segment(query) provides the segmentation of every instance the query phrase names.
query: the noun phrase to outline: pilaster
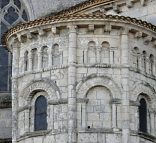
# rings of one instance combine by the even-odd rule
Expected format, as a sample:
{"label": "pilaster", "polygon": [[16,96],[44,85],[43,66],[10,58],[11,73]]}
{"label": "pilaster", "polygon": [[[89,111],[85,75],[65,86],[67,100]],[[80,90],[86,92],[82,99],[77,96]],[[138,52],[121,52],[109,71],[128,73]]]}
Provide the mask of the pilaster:
{"label": "pilaster", "polygon": [[31,72],[32,70],[32,50],[30,50],[28,56],[28,64],[29,62],[28,71]]}
{"label": "pilaster", "polygon": [[18,126],[17,127],[18,117],[17,119],[18,115],[17,117],[18,100],[18,84],[17,79],[14,78],[18,75],[18,68],[19,58],[19,54],[18,50],[19,46],[20,46],[18,41],[14,43],[12,44],[14,44],[13,47],[13,52],[12,67],[12,78],[13,76],[12,81],[12,142],[15,143],[17,142]]}
{"label": "pilaster", "polygon": [[123,122],[122,127],[122,143],[128,143],[130,142],[129,137],[130,137],[129,122],[129,67],[128,69],[129,65],[129,49],[128,36],[129,30],[126,26],[123,30],[122,28],[121,37],[121,64],[123,68],[121,69],[122,75],[121,79],[122,89],[122,121],[123,119],[122,124]]}
{"label": "pilaster", "polygon": [[42,48],[40,47],[38,47],[38,69],[39,71],[42,70],[42,63],[43,65],[42,60]]}
{"label": "pilaster", "polygon": [[68,61],[68,143],[75,143],[77,142],[76,129],[77,128],[76,121],[76,110],[77,112],[76,105],[76,93],[75,89],[76,77],[76,65],[75,67],[76,61],[76,55],[77,39],[77,35],[76,26],[72,25],[70,25],[68,26],[69,30],[69,47],[68,52],[69,56]]}

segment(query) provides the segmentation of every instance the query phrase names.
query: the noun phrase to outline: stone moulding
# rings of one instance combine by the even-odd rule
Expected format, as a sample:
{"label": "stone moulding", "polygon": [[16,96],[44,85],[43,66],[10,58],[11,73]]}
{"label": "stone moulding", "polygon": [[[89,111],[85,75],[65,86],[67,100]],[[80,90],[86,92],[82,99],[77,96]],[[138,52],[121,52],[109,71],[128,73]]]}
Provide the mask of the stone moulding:
{"label": "stone moulding", "polygon": [[131,136],[140,136],[140,137],[153,142],[155,143],[156,141],[156,137],[148,133],[139,132],[137,131],[131,130],[130,132]]}
{"label": "stone moulding", "polygon": [[26,105],[22,107],[20,107],[18,108],[17,113],[21,112],[25,110],[28,110],[32,107],[30,105]]}
{"label": "stone moulding", "polygon": [[48,130],[44,131],[37,131],[31,132],[27,132],[23,135],[18,138],[18,141],[20,141],[27,138],[40,136],[44,136],[50,133],[51,131],[52,130]]}
{"label": "stone moulding", "polygon": [[50,26],[60,23],[60,24],[64,22],[67,26],[69,22],[70,23],[74,23],[76,24],[80,22],[82,22],[80,23],[87,21],[94,21],[98,20],[99,21],[110,22],[114,22],[114,25],[119,25],[116,23],[123,23],[123,28],[126,23],[129,27],[129,23],[131,25],[135,25],[138,27],[143,28],[152,32],[155,34],[156,30],[156,26],[152,25],[151,23],[147,23],[146,21],[139,20],[135,18],[128,17],[115,15],[106,15],[100,12],[101,13],[91,14],[80,14],[65,16],[64,15],[60,16],[56,16],[45,18],[40,19],[26,23],[22,24],[10,29],[3,37],[3,42],[5,46],[7,42],[11,36],[15,35],[15,36],[21,32],[26,29],[37,28],[35,27],[45,26],[49,25]]}
{"label": "stone moulding", "polygon": [[59,99],[57,100],[52,100],[48,101],[49,106],[50,105],[53,105],[66,104],[68,103],[68,99]]}

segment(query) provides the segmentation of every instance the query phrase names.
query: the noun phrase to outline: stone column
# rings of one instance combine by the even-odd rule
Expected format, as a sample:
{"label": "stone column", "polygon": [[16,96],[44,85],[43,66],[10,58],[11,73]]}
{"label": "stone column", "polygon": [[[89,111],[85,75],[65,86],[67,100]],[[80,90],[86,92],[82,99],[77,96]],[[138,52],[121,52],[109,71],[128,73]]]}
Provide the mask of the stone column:
{"label": "stone column", "polygon": [[87,47],[84,51],[84,64],[87,65],[88,63],[88,58]]}
{"label": "stone column", "polygon": [[97,47],[97,63],[101,63],[101,56],[100,51],[101,53],[101,47]]}
{"label": "stone column", "polygon": [[68,143],[76,143],[77,141],[76,133],[77,129],[76,121],[76,111],[77,113],[76,96],[75,86],[76,80],[76,53],[77,41],[77,37],[76,26],[70,25],[69,27],[68,25],[69,31],[69,41],[68,58]]}
{"label": "stone column", "polygon": [[154,112],[151,112],[151,134],[154,135],[155,133],[155,124],[154,121],[155,123],[154,119],[155,117],[154,116]]}
{"label": "stone column", "polygon": [[43,65],[42,60],[42,48],[40,46],[38,49],[38,70],[41,71],[42,69],[42,63]]}
{"label": "stone column", "polygon": [[128,34],[129,30],[126,26],[122,31],[121,36],[121,62],[122,70],[121,68],[122,75],[121,79],[122,89],[122,124],[123,122],[122,127],[122,143],[127,143],[131,142],[129,140],[130,133],[129,128],[129,55],[128,38]]}
{"label": "stone column", "polygon": [[12,143],[16,143],[17,142],[18,126],[18,117],[17,113],[18,105],[18,83],[16,77],[18,74],[18,66],[19,54],[18,49],[19,51],[19,46],[20,46],[18,42],[16,42],[15,44],[14,42],[13,48],[13,52],[12,67]]}
{"label": "stone column", "polygon": [[28,63],[29,63],[28,67],[28,71],[31,72],[32,70],[32,50],[30,50],[28,54],[28,61],[29,59]]}
{"label": "stone column", "polygon": [[117,128],[117,122],[116,109],[117,105],[114,103],[112,103],[112,128],[115,129]]}
{"label": "stone column", "polygon": [[48,67],[50,68],[52,65],[52,49],[53,48],[49,47],[48,52]]}
{"label": "stone column", "polygon": [[87,124],[86,115],[86,102],[85,102],[83,103],[82,104],[82,118],[81,116],[82,120],[81,118],[82,122],[82,129],[83,129],[87,128]]}
{"label": "stone column", "polygon": [[30,124],[29,120],[30,121],[29,117],[30,115],[29,114],[30,110],[29,106],[24,112],[25,112],[25,131],[26,133],[30,132],[30,127],[29,126]]}

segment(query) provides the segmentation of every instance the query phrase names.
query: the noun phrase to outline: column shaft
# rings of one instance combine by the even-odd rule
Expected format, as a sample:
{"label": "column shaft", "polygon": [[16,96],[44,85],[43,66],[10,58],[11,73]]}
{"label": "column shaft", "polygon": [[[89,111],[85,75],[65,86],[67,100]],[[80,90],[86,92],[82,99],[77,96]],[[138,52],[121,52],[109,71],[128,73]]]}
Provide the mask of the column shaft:
{"label": "column shaft", "polygon": [[122,127],[122,143],[129,143],[129,138],[130,134],[129,127],[129,67],[128,69],[129,61],[129,57],[128,36],[128,30],[129,32],[128,28],[126,28],[122,31],[121,38],[121,56],[122,72],[122,78],[121,80],[123,88],[122,95],[122,121],[123,119],[122,124],[123,122]]}
{"label": "column shaft", "polygon": [[17,79],[15,79],[18,74],[18,66],[19,58],[19,54],[18,49],[19,51],[17,44],[15,44],[13,48],[13,53],[12,68],[12,142],[15,143],[17,142],[18,126],[18,117],[17,113],[18,103],[18,84]]}
{"label": "column shaft", "polygon": [[75,143],[77,142],[76,131],[76,110],[77,112],[76,105],[76,93],[75,89],[76,77],[76,65],[75,67],[76,61],[76,56],[77,38],[76,27],[74,26],[69,26],[69,39],[68,60],[68,143]]}

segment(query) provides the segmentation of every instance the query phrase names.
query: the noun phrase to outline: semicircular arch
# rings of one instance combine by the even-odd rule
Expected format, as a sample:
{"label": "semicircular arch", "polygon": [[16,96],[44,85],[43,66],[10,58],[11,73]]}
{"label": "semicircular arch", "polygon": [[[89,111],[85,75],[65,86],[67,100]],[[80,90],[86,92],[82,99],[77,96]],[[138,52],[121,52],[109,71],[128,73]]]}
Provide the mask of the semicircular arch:
{"label": "semicircular arch", "polygon": [[152,104],[154,104],[156,101],[156,96],[155,98],[156,93],[155,89],[148,83],[136,83],[133,87],[131,91],[132,91],[130,94],[130,99],[133,101],[137,101],[139,96],[141,95],[145,97],[148,101],[149,102]]}
{"label": "semicircular arch", "polygon": [[47,98],[51,100],[54,100],[61,99],[61,93],[58,87],[52,80],[46,79],[39,79],[37,80],[33,80],[28,84],[23,89],[20,94],[22,96],[29,102],[32,98],[35,93],[43,91],[47,93],[48,95],[48,97]]}
{"label": "semicircular arch", "polygon": [[110,77],[104,76],[91,75],[89,76],[83,80],[79,82],[79,83],[76,88],[77,96],[79,98],[85,98],[85,97],[90,89],[97,86],[102,86],[106,88],[110,91],[112,98],[117,99],[121,99],[121,91],[119,87]]}

